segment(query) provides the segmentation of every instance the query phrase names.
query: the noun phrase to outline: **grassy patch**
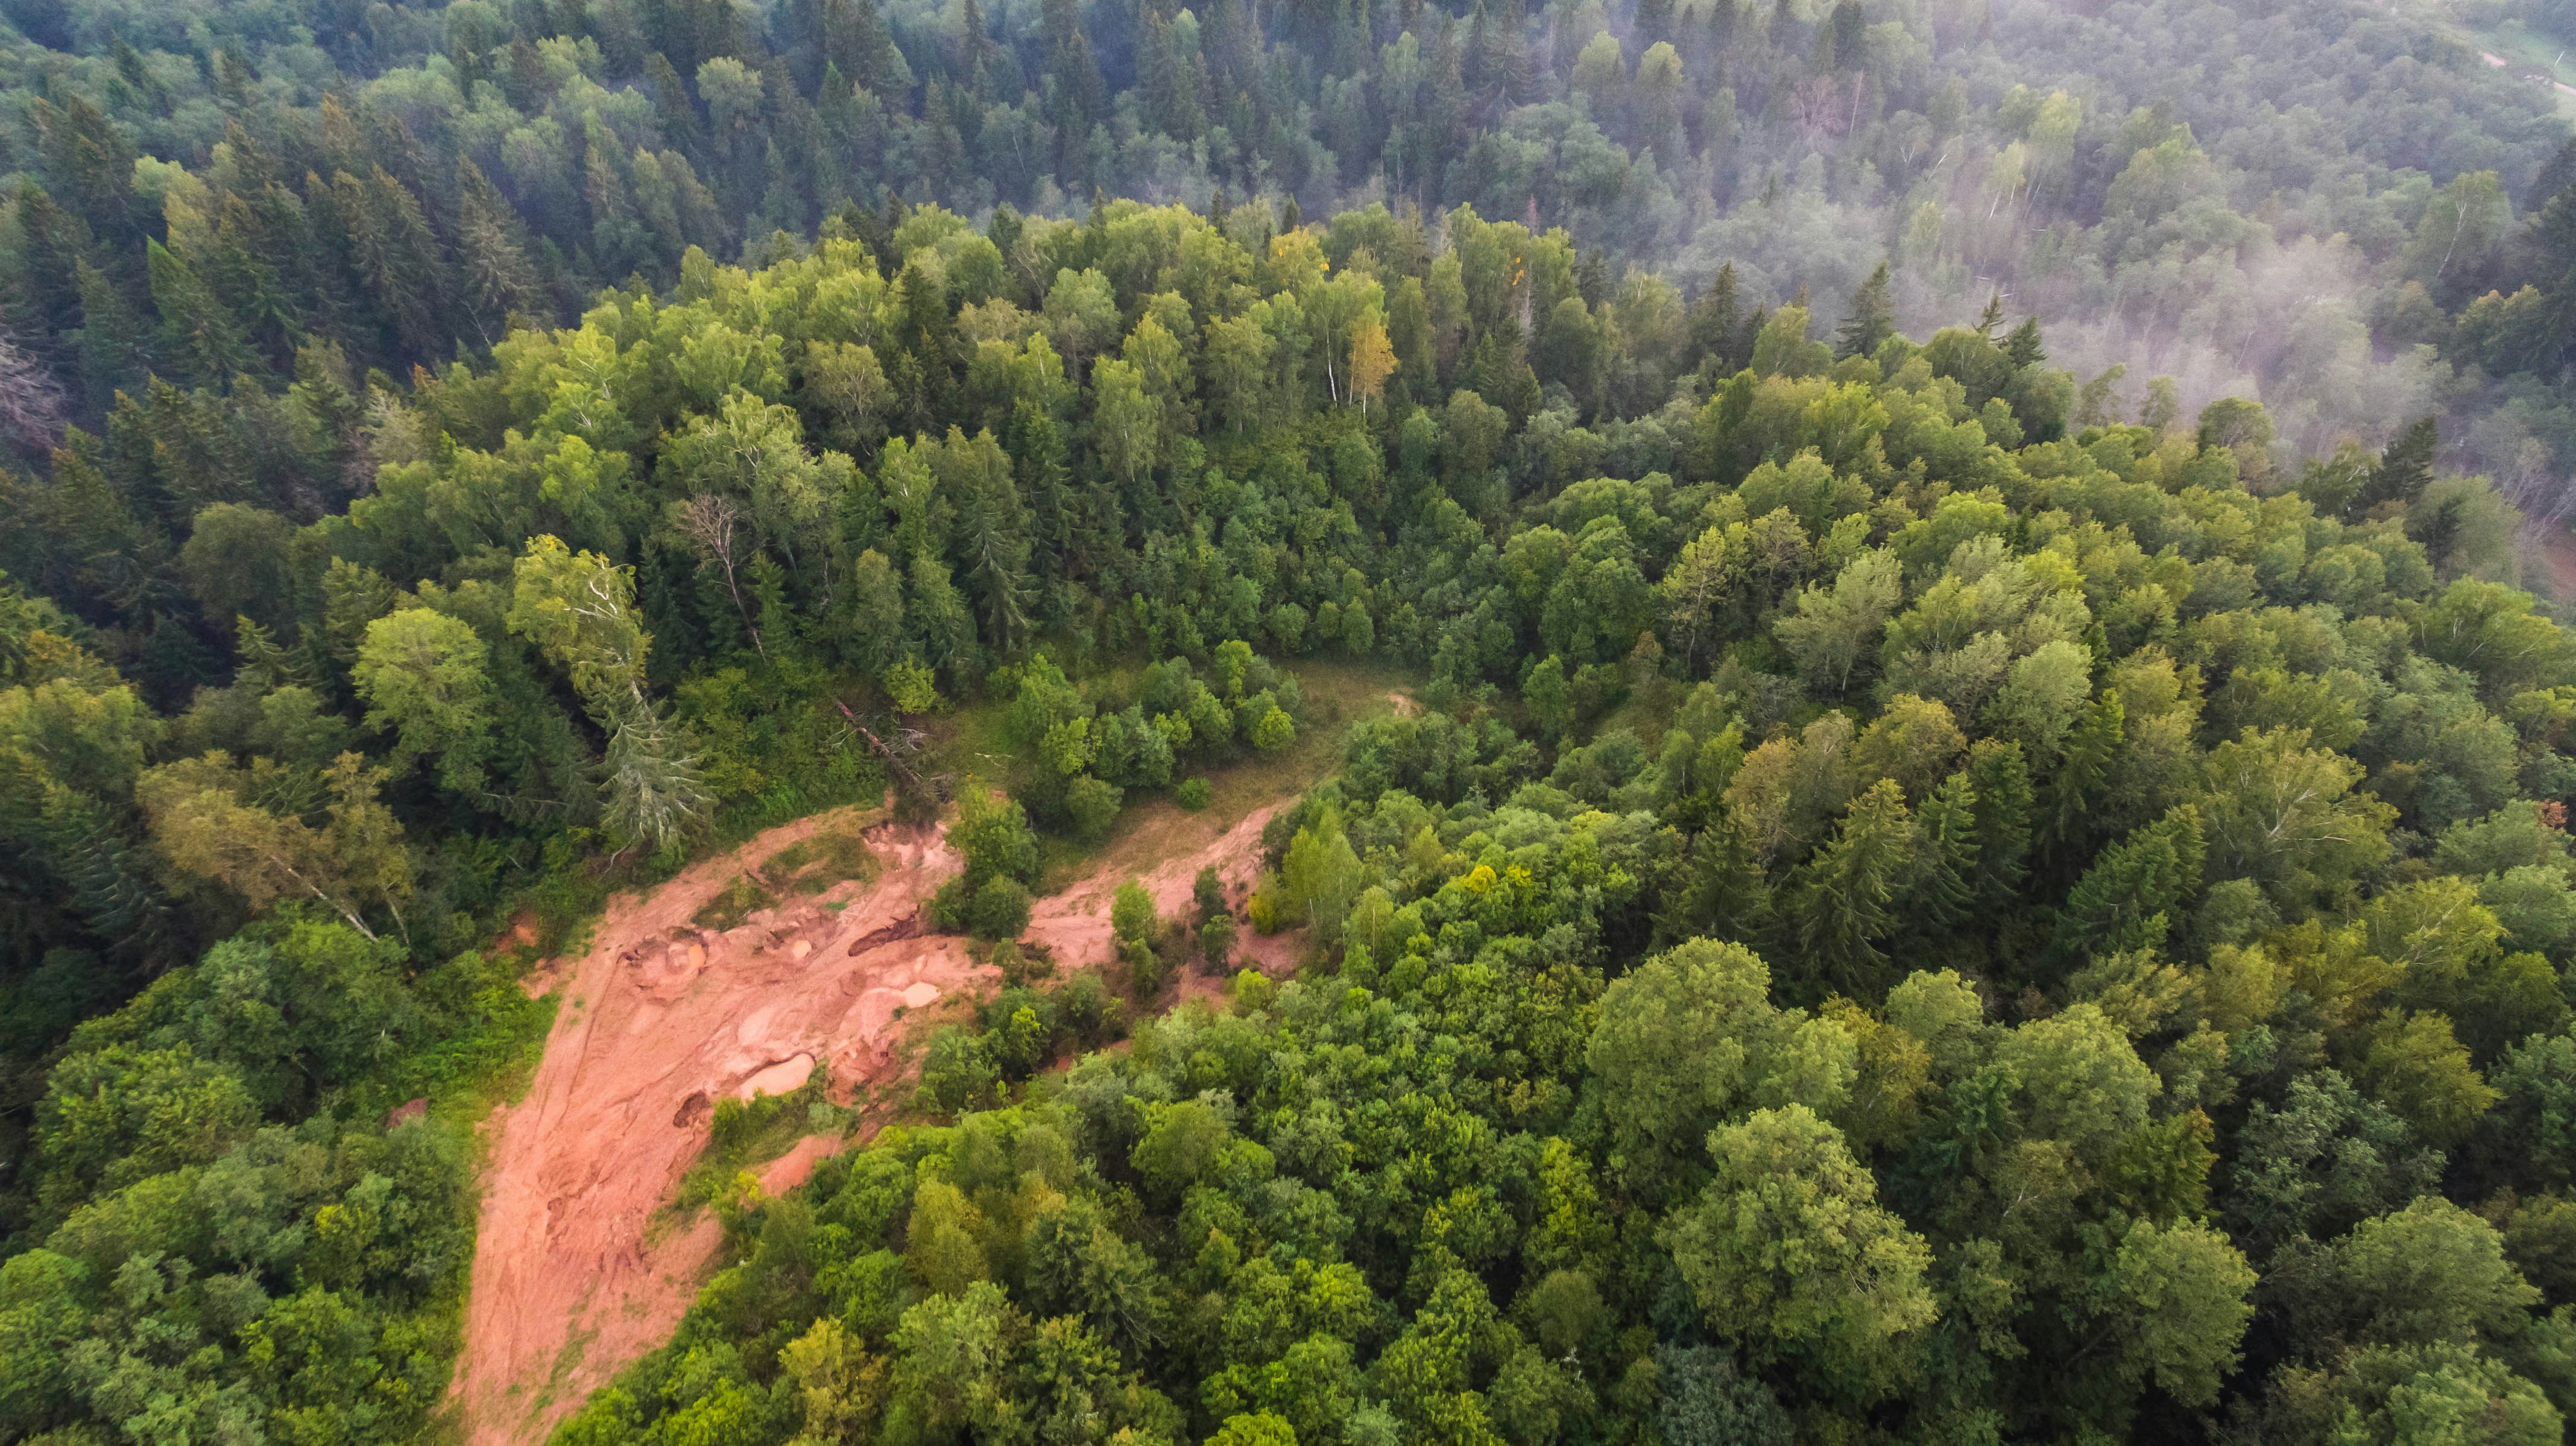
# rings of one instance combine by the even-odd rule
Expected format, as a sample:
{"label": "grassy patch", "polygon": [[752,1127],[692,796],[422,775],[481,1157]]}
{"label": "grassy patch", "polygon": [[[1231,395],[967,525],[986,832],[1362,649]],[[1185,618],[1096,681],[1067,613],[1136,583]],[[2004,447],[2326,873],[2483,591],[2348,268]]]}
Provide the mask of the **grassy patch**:
{"label": "grassy patch", "polygon": [[1298,678],[1306,710],[1294,742],[1274,754],[1247,753],[1204,774],[1210,799],[1203,809],[1185,809],[1170,793],[1132,794],[1104,842],[1089,847],[1064,836],[1045,835],[1039,895],[1058,891],[1098,868],[1122,866],[1141,872],[1171,857],[1202,847],[1258,807],[1292,797],[1339,769],[1349,724],[1394,712],[1419,681],[1412,673],[1392,666],[1321,660],[1292,660],[1281,664]]}
{"label": "grassy patch", "polygon": [[856,827],[820,831],[775,853],[762,863],[759,871],[780,893],[809,896],[821,893],[842,882],[854,879],[864,882],[873,880],[880,871],[880,863],[867,847]]}
{"label": "grassy patch", "polygon": [[738,927],[751,912],[776,905],[777,896],[750,874],[740,874],[733,879],[692,916],[692,922],[701,928],[722,931]]}

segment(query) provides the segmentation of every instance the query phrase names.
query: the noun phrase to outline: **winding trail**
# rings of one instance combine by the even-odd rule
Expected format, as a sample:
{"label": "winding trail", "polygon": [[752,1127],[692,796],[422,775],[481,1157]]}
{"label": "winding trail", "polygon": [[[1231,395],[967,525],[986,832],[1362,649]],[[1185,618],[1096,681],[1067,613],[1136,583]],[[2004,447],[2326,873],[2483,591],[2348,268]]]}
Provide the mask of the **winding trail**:
{"label": "winding trail", "polygon": [[[863,835],[882,872],[752,914],[731,931],[700,929],[691,919],[736,877],[822,828],[851,821],[844,809],[775,828],[643,895],[614,898],[581,957],[543,965],[526,987],[565,998],[527,1096],[485,1123],[490,1147],[455,1395],[469,1446],[535,1443],[627,1364],[667,1339],[717,1255],[721,1233],[712,1218],[655,1233],[653,1221],[705,1144],[715,1099],[794,1089],[820,1059],[841,1091],[900,1074],[902,1017],[996,980],[968,956],[962,939],[922,931],[927,898],[961,866],[934,826],[877,825]],[[1112,955],[1109,910],[1117,885],[1134,872],[1167,916],[1187,909],[1197,869],[1213,864],[1238,910],[1259,865],[1260,832],[1275,804],[1218,831],[1212,821],[1173,842],[1183,850],[1146,869],[1106,866],[1038,903],[1026,939],[1048,946],[1060,971],[1101,963]],[[760,1172],[765,1192],[791,1189],[842,1142],[811,1136]],[[1297,937],[1258,938],[1244,931],[1245,961],[1276,972],[1295,961]]]}

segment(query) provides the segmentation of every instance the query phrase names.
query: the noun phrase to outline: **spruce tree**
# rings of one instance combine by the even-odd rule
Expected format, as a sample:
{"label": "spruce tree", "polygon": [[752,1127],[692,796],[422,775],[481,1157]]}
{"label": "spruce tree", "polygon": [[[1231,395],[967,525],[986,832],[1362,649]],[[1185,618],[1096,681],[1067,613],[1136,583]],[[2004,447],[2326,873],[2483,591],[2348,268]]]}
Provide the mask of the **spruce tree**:
{"label": "spruce tree", "polygon": [[1704,365],[1714,360],[1719,371],[1733,370],[1738,360],[1737,343],[1740,322],[1737,277],[1732,261],[1722,264],[1706,289],[1693,302],[1687,316],[1686,365]]}
{"label": "spruce tree", "polygon": [[1981,851],[1976,818],[1977,798],[1974,783],[1965,771],[1950,775],[1926,799],[1916,817],[1917,849],[1904,897],[1907,909],[1931,924],[1956,925],[1973,915],[1977,897],[1976,876]]}
{"label": "spruce tree", "polygon": [[1872,355],[1896,331],[1890,295],[1890,268],[1883,260],[1853,296],[1849,312],[1838,330],[1835,353],[1838,358]]}
{"label": "spruce tree", "polygon": [[1671,38],[1671,29],[1674,10],[1672,0],[1640,0],[1636,7],[1633,25],[1633,37],[1637,48],[1641,51],[1657,43]]}
{"label": "spruce tree", "polygon": [[2016,370],[2046,361],[2046,355],[2037,321],[2034,317],[2028,317],[2012,331],[2003,343],[2003,348],[2011,364]]}
{"label": "spruce tree", "polygon": [[1790,910],[1800,947],[1828,990],[1867,997],[1876,993],[1887,958],[1877,945],[1897,929],[1897,890],[1914,856],[1914,823],[1906,807],[1901,787],[1892,779],[1882,779],[1850,804],[1833,840],[1801,867],[1792,882]]}
{"label": "spruce tree", "polygon": [[2020,743],[1986,738],[1972,747],[1966,772],[1973,786],[1980,853],[1977,871],[1980,893],[1991,906],[2011,901],[2024,874],[2034,807],[2034,789]]}
{"label": "spruce tree", "polygon": [[2388,502],[2412,502],[2430,481],[2439,440],[2438,419],[2430,414],[2409,425],[2385,450],[2347,510],[2362,513]]}
{"label": "spruce tree", "polygon": [[2049,952],[2061,962],[2158,947],[2172,920],[2200,889],[2205,848],[2201,819],[2197,808],[2184,803],[2104,851],[2071,892],[2059,916]]}

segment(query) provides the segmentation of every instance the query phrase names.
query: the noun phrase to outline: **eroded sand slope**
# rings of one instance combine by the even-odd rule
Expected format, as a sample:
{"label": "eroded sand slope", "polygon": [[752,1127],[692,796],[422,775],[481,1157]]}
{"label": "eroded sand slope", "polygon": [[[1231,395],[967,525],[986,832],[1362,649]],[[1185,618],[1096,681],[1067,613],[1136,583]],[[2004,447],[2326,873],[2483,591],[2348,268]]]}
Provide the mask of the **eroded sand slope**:
{"label": "eroded sand slope", "polygon": [[[957,938],[924,934],[921,912],[929,897],[960,866],[935,827],[878,826],[864,836],[883,870],[870,884],[845,883],[813,899],[791,901],[720,934],[690,920],[745,869],[848,815],[828,814],[782,826],[641,896],[614,900],[583,955],[542,970],[530,987],[560,991],[563,1002],[530,1091],[518,1105],[496,1112],[456,1392],[472,1446],[535,1442],[627,1363],[668,1338],[721,1241],[712,1219],[650,1239],[647,1227],[704,1146],[715,1099],[794,1089],[820,1058],[840,1087],[884,1079],[897,1068],[898,1010],[920,1010],[952,992],[993,982]],[[1049,946],[1060,969],[1096,964],[1110,956],[1109,901],[1128,870],[1110,867],[1038,903],[1028,939]],[[1238,906],[1257,868],[1265,808],[1140,875],[1166,916],[1186,911],[1198,868],[1214,864]],[[838,1142],[814,1137],[763,1170],[763,1186],[774,1193],[798,1183]],[[1242,934],[1249,961],[1274,970],[1293,958],[1290,936],[1264,940]]]}

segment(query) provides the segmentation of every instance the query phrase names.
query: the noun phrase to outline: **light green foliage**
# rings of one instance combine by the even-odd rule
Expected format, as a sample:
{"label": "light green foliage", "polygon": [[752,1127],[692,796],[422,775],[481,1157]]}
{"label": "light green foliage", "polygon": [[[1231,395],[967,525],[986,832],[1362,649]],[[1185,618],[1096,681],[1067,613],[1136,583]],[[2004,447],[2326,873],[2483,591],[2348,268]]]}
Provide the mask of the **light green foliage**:
{"label": "light green foliage", "polygon": [[397,759],[437,758],[440,786],[459,792],[470,791],[481,783],[483,753],[489,746],[492,701],[486,647],[468,624],[425,608],[409,608],[370,622],[351,674],[361,696],[370,706],[368,724],[394,732]]}
{"label": "light green foliage", "polygon": [[1712,1132],[1708,1145],[1717,1167],[1700,1201],[1675,1213],[1660,1235],[1692,1289],[1712,1334],[1746,1343],[1758,1357],[1802,1357],[1837,1395],[1866,1398],[1893,1385],[1905,1338],[1932,1323],[1938,1311],[1925,1279],[1931,1263],[1926,1244],[1876,1203],[1875,1184],[1848,1152],[1839,1134],[1804,1105],[1794,1103]]}
{"label": "light green foliage", "polygon": [[[712,843],[896,784],[908,820],[953,793],[959,874],[929,904],[1002,978],[922,1043],[909,1110],[781,1198],[710,1170],[727,1252],[686,1325],[564,1429],[567,1441],[1556,1446],[2151,1437],[2198,1413],[2267,1439],[2539,1439],[2566,1384],[2567,1000],[2576,900],[2559,804],[2576,785],[2576,657],[2549,608],[2516,589],[2509,502],[2565,468],[2547,315],[2565,197],[2497,211],[2480,177],[2555,195],[2542,138],[2475,67],[2379,66],[2364,108],[2433,132],[2310,156],[2241,76],[2347,79],[2340,20],[2301,0],[2264,19],[2289,60],[2186,26],[2237,69],[2128,115],[2127,26],[2173,26],[2164,0],[1975,38],[1984,88],[1950,87],[1956,29],[1843,7],[1800,17],[1697,7],[1316,22],[1318,65],[1279,67],[1285,11],[1140,12],[1100,75],[1098,17],[1041,5],[938,23],[853,3],[671,16],[376,15],[355,88],[345,25],[296,50],[199,5],[153,31],[69,0],[63,19],[0,227],[11,290],[0,381],[57,371],[78,395],[11,413],[0,630],[0,1033],[28,1144],[0,1191],[0,1437],[419,1440],[449,1366],[468,1197],[446,1127],[379,1129],[387,1106],[497,1077],[537,1006],[463,944],[505,935],[533,887],[547,942],[597,889],[648,884]],[[1182,920],[1121,889],[1108,961],[1020,949],[1049,831],[1104,843],[1127,803],[1320,766],[1330,778],[1269,817],[1250,917],[1299,967],[1248,970],[1214,878]],[[1977,274],[2003,234],[2038,238],[2006,267],[2099,280],[2185,355],[2236,356],[2269,405],[2178,382],[2078,386],[2004,294],[2071,295]],[[2362,313],[2225,284],[2248,230],[2229,166],[2280,155],[2280,267],[2380,297]],[[1391,199],[1313,226],[1279,208],[1329,153]],[[1211,166],[1267,179],[1224,218],[1119,199],[1125,180],[1202,195]],[[2461,382],[2382,450],[2327,448],[2420,415],[2425,344]],[[1957,186],[1899,231],[1865,223],[1960,154]],[[1770,86],[1758,126],[1706,72],[1711,56]],[[1720,276],[1656,275],[1681,216]],[[1194,946],[1224,989],[1167,985]],[[1870,169],[1798,163],[1850,143]]]}
{"label": "light green foliage", "polygon": [[1600,1078],[1616,1138],[1620,1171],[1640,1185],[1668,1189],[1695,1176],[1708,1131],[1759,1106],[1793,1104],[1830,1113],[1846,1098],[1854,1073],[1854,1045],[1838,1026],[1769,1003],[1770,971],[1760,958],[1741,946],[1700,939],[1649,960],[1611,986],[1601,1001],[1600,1022],[1587,1047],[1587,1062]]}

